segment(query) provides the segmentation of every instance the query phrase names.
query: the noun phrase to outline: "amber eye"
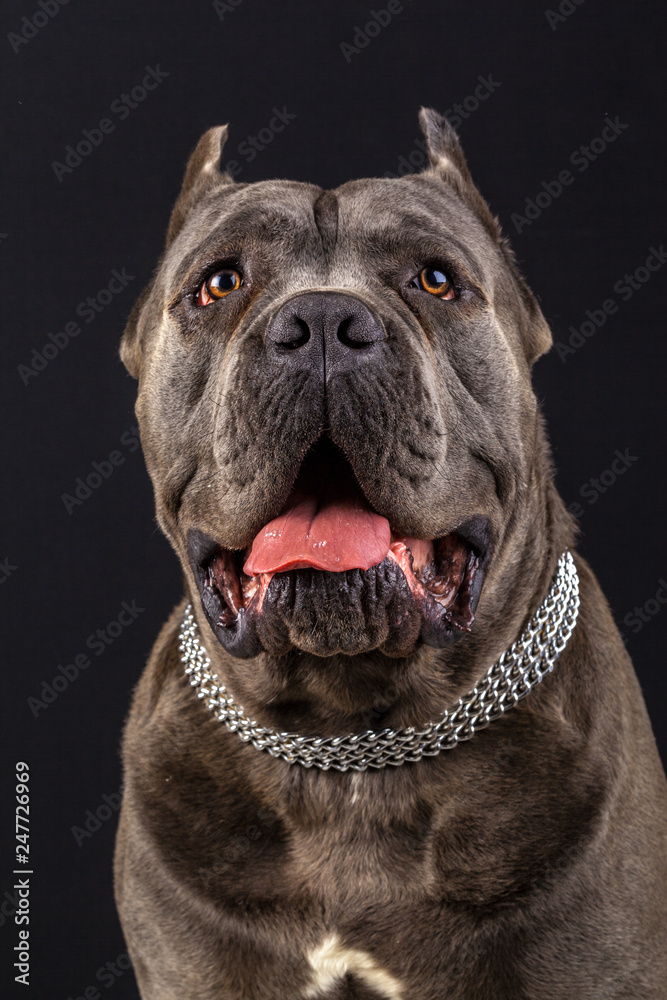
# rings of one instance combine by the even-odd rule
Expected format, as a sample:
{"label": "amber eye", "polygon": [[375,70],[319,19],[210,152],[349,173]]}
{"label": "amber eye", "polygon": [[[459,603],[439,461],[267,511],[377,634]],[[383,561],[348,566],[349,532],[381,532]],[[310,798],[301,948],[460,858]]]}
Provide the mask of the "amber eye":
{"label": "amber eye", "polygon": [[240,287],[242,283],[242,276],[235,270],[230,268],[219,271],[213,274],[200,286],[197,296],[197,305],[204,306],[209,304],[218,299],[223,298]]}
{"label": "amber eye", "polygon": [[442,270],[436,267],[425,267],[420,273],[414,284],[421,289],[435,296],[448,300],[456,298],[456,291],[449,276]]}

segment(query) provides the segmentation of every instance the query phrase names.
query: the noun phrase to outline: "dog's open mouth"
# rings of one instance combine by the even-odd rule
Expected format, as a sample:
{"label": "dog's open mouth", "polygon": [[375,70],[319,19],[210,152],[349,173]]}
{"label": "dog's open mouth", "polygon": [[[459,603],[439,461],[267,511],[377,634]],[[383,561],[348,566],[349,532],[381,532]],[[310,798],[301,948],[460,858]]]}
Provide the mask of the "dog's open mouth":
{"label": "dog's open mouth", "polygon": [[[367,651],[370,638],[404,624],[405,641],[389,643],[399,652],[406,652],[419,637],[429,645],[442,646],[471,629],[489,554],[488,519],[476,516],[440,538],[431,540],[408,537],[393,532],[389,521],[370,507],[347,461],[332,444],[323,438],[306,456],[291,493],[280,514],[267,523],[243,552],[224,549],[202,531],[191,530],[188,535],[190,558],[208,620],[223,645],[236,656],[249,657],[269,645],[272,652],[285,652],[295,643],[291,621],[289,604],[301,619],[309,593],[312,599],[313,634],[322,636],[316,621],[318,614],[329,623],[325,633],[330,637],[332,615],[340,617],[340,635],[348,635],[348,649],[341,648],[341,640],[307,644],[313,653]],[[364,628],[364,639],[352,639],[360,612],[372,618],[374,598],[379,618],[391,614],[396,620],[384,629]],[[277,614],[284,628],[262,627]],[[346,622],[346,602],[351,606]]]}

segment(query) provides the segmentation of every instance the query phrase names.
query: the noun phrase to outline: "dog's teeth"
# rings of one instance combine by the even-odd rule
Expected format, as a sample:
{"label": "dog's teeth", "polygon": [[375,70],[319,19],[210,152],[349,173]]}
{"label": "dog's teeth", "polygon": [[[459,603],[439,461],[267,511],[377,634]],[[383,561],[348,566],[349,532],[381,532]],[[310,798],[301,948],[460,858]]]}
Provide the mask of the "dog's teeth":
{"label": "dog's teeth", "polygon": [[222,588],[222,594],[235,618],[238,613],[239,609],[243,602],[239,584],[237,578],[230,579],[226,574]]}
{"label": "dog's teeth", "polygon": [[222,610],[222,611],[217,622],[217,626],[227,628],[235,624],[237,616],[229,607]]}
{"label": "dog's teeth", "polygon": [[425,585],[425,589],[435,597],[439,602],[448,605],[455,595],[458,589],[457,585],[448,578],[443,576],[438,576],[433,578]]}
{"label": "dog's teeth", "polygon": [[242,578],[242,590],[244,605],[247,605],[252,600],[260,585],[260,577],[249,577],[244,574]]}

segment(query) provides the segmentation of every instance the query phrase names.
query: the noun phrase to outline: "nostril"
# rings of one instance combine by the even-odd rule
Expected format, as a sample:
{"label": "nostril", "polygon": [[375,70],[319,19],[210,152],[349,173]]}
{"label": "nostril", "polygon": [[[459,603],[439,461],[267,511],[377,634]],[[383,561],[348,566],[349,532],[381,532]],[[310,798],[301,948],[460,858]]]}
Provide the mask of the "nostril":
{"label": "nostril", "polygon": [[376,360],[380,362],[384,354],[383,345],[388,338],[381,320],[362,302],[351,295],[325,292],[299,293],[286,301],[271,320],[265,334],[265,345],[277,362],[298,371],[318,367],[325,381],[343,372]]}
{"label": "nostril", "polygon": [[364,338],[363,330],[359,331],[362,335],[357,339],[353,339],[350,335],[350,329],[354,322],[356,317],[352,316],[348,316],[340,322],[337,332],[337,339],[345,346],[352,349],[360,349],[369,347],[374,341]]}
{"label": "nostril", "polygon": [[305,345],[310,340],[310,329],[308,323],[298,316],[294,316],[294,325],[300,331],[300,335],[295,336],[291,339],[280,340],[280,346],[288,350],[295,350]]}

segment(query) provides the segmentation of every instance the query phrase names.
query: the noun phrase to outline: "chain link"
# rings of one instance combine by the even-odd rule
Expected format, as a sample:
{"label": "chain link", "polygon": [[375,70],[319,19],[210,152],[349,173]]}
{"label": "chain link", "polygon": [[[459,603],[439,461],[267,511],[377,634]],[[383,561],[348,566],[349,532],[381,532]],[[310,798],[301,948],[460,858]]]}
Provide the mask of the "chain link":
{"label": "chain link", "polygon": [[179,636],[181,656],[190,684],[197,689],[197,695],[226,727],[257,748],[292,763],[342,771],[395,766],[437,754],[470,738],[520,701],[551,671],[558,656],[564,650],[576,624],[579,607],[579,579],[572,555],[567,551],[560,557],[555,579],[544,601],[534,614],[523,633],[489,670],[482,680],[436,723],[430,723],[423,729],[386,729],[332,738],[312,738],[265,728],[248,718],[212,670],[210,659],[199,639],[198,628],[191,605],[186,606]]}

